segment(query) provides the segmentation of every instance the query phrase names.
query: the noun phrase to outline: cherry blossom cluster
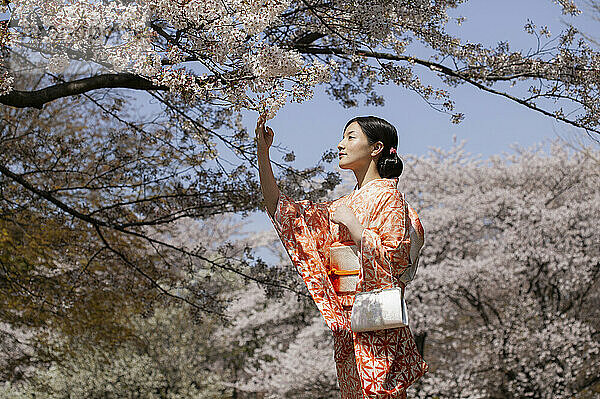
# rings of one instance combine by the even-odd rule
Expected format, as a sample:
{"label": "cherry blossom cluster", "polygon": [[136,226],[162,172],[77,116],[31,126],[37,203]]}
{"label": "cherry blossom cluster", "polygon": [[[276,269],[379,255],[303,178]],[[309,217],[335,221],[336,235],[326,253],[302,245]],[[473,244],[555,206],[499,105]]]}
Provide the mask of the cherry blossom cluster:
{"label": "cherry blossom cluster", "polygon": [[0,95],[6,94],[12,90],[12,85],[14,81],[14,76],[11,75],[6,65],[6,61],[4,58],[4,54],[9,44],[11,36],[8,27],[8,22],[0,22]]}
{"label": "cherry blossom cluster", "polygon": [[[414,332],[427,332],[432,346],[430,353],[442,353],[442,363],[414,389],[419,398],[444,397],[490,397],[501,391],[512,397],[572,397],[582,382],[594,378],[598,365],[600,343],[597,338],[598,295],[589,290],[598,284],[599,247],[593,244],[600,240],[595,224],[600,216],[597,168],[598,151],[571,154],[561,141],[545,147],[519,149],[517,153],[483,162],[464,153],[460,146],[450,151],[435,150],[431,155],[408,162],[403,189],[407,191],[407,198],[419,198],[418,208],[426,231],[427,242],[422,254],[422,269],[411,290],[419,295],[409,301]],[[463,385],[453,385],[457,377]]]}
{"label": "cherry blossom cluster", "polygon": [[12,91],[12,86],[14,81],[14,77],[10,75],[8,71],[4,71],[0,72],[0,95],[6,94]]}
{"label": "cherry blossom cluster", "polygon": [[[366,96],[367,103],[380,104],[384,100],[375,92],[378,84],[394,83],[416,92],[435,108],[448,113],[455,111],[448,90],[422,83],[420,68],[427,67],[450,86],[468,82],[576,126],[597,131],[600,127],[600,55],[572,26],[553,38],[547,27],[527,23],[526,31],[548,42],[539,50],[526,52],[511,50],[507,42],[491,48],[447,34],[448,10],[457,7],[467,0],[335,0],[325,3],[312,0],[163,0],[107,1],[13,0],[7,8],[11,16],[13,43],[10,51],[22,53],[27,60],[56,73],[66,70],[72,61],[92,63],[91,71],[128,71],[168,87],[187,101],[210,100],[236,109],[248,108],[273,114],[285,103],[310,98],[315,85],[327,82],[332,95],[346,105],[356,105],[357,97]],[[565,14],[575,15],[579,12],[572,0],[554,0]],[[518,83],[517,94],[493,88],[495,82]],[[173,77],[172,69],[185,68],[189,87]],[[5,73],[1,88],[9,90],[9,75]],[[458,122],[464,115],[455,112],[452,120]],[[417,60],[415,55],[429,53]]]}
{"label": "cherry blossom cluster", "polygon": [[[110,71],[128,71],[148,78],[159,85],[165,85],[190,101],[204,100],[208,97],[225,99],[237,107],[261,107],[270,109],[272,114],[287,101],[288,94],[296,93],[295,100],[299,100],[298,92],[310,93],[311,87],[328,79],[327,64],[305,60],[298,52],[267,42],[262,32],[277,20],[279,15],[290,7],[290,0],[260,0],[246,1],[236,0],[144,1],[123,2],[118,0],[104,2],[74,1],[65,4],[61,1],[17,0],[10,4],[11,21],[15,21],[15,50],[38,52],[42,54],[41,64],[52,73],[65,72],[73,60],[92,62],[98,68]],[[298,77],[293,89],[282,79]],[[266,93],[267,100],[261,101],[255,93]],[[8,86],[8,80],[4,78],[3,83]]]}
{"label": "cherry blossom cluster", "polygon": [[67,3],[57,0],[40,2],[35,0],[24,0],[11,2],[11,20],[17,21],[18,27],[15,31],[17,44],[39,52],[50,58],[50,67],[54,72],[65,71],[71,59],[90,61],[106,66],[115,71],[130,70],[140,73],[144,72],[142,65],[148,64],[149,57],[155,59],[149,63],[155,65],[160,56],[153,51],[152,42],[154,34],[148,27],[149,8],[144,4],[137,2],[124,3],[115,1],[103,2],[76,1]]}

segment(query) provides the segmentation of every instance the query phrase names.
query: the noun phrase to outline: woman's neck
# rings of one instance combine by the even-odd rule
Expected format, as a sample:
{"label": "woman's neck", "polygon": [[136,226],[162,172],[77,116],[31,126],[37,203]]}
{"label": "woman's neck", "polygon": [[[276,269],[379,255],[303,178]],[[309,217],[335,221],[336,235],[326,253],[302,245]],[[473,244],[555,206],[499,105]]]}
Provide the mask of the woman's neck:
{"label": "woman's neck", "polygon": [[357,181],[357,185],[359,189],[364,185],[371,181],[375,179],[380,179],[381,177],[376,167],[376,163],[370,162],[368,168],[361,170],[353,170]]}

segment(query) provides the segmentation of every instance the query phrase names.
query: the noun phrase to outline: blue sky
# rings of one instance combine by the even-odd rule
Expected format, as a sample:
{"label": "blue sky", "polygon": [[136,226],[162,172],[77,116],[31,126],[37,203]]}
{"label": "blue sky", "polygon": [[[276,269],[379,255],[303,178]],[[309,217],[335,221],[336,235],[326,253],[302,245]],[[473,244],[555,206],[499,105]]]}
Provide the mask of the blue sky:
{"label": "blue sky", "polygon": [[[481,154],[483,158],[510,150],[511,143],[528,146],[548,138],[556,137],[557,132],[561,134],[572,132],[573,128],[505,99],[469,86],[450,89],[457,111],[466,114],[465,120],[457,125],[451,124],[449,115],[435,111],[417,95],[402,88],[390,85],[380,88],[386,102],[384,107],[361,107],[346,109],[329,99],[322,89],[318,89],[313,99],[300,104],[287,104],[269,124],[276,133],[276,143],[280,143],[293,150],[297,158],[296,165],[302,167],[315,164],[326,149],[335,147],[341,136],[341,131],[347,120],[357,115],[376,115],[384,118],[396,126],[400,137],[399,153],[421,155],[426,153],[430,147],[450,148],[454,134],[458,141],[467,140],[466,150],[474,154]],[[585,15],[573,19],[562,15],[560,7],[551,0],[503,1],[471,1],[450,12],[452,16],[463,16],[468,19],[460,26],[450,23],[449,30],[463,39],[494,46],[500,41],[509,41],[513,50],[522,49],[524,53],[537,45],[536,38],[525,33],[523,27],[530,18],[537,26],[548,25],[554,35],[565,29],[564,20],[575,21],[590,32],[597,31],[600,24],[593,22]],[[445,88],[438,78],[426,69],[415,69],[422,72],[424,80],[438,87]],[[246,126],[253,132],[255,116],[251,115],[245,119]]]}
{"label": "blue sky", "polygon": [[[451,89],[451,95],[457,111],[465,114],[465,120],[457,125],[451,123],[449,115],[435,111],[416,94],[395,86],[385,86],[380,89],[386,100],[384,107],[361,107],[347,109],[329,99],[322,89],[317,90],[313,99],[300,104],[287,104],[269,124],[275,130],[275,143],[282,144],[296,153],[296,167],[306,167],[315,164],[325,150],[335,147],[340,139],[346,121],[357,115],[377,115],[394,124],[399,132],[399,154],[425,155],[431,147],[451,148],[454,135],[458,142],[466,140],[465,150],[486,159],[491,155],[511,152],[511,145],[530,146],[544,140],[576,133],[584,136],[583,132],[505,99],[468,86]],[[521,49],[524,53],[537,46],[536,38],[524,32],[523,27],[529,18],[538,26],[547,25],[553,34],[557,34],[566,27],[564,21],[571,21],[588,32],[596,32],[600,23],[595,22],[585,13],[574,19],[562,15],[560,7],[551,0],[503,1],[479,1],[471,0],[450,13],[453,17],[463,16],[468,19],[460,26],[450,23],[449,31],[466,40],[494,46],[500,41],[509,41],[513,50]],[[263,213],[250,216],[251,229],[269,228],[270,223]],[[445,88],[438,79],[424,68],[424,81],[439,87]],[[243,122],[253,133],[256,115],[249,115]],[[581,8],[586,10],[582,2],[575,2]],[[276,153],[272,151],[272,157],[277,158]]]}

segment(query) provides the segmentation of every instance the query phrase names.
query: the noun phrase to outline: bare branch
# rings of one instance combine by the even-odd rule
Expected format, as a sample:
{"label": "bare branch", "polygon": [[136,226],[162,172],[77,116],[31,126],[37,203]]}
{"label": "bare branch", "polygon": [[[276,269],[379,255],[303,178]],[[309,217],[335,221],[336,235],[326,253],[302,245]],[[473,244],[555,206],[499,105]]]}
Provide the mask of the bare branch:
{"label": "bare branch", "polygon": [[34,91],[24,91],[14,90],[7,94],[0,96],[0,103],[6,105],[21,108],[31,107],[41,109],[44,104],[60,98],[81,94],[94,90],[104,88],[126,88],[138,90],[168,90],[168,87],[164,86],[156,85],[150,81],[140,76],[128,73],[122,73],[120,74],[105,74],[58,84]]}
{"label": "bare branch", "polygon": [[[528,108],[573,126],[583,129],[588,132],[592,132],[600,134],[600,129],[594,129],[572,120],[539,107],[532,103],[502,91],[496,90],[481,83],[459,71],[454,70],[444,65],[434,62],[413,57],[372,51],[358,50],[356,54],[372,58],[396,61],[404,61],[425,66],[435,72],[459,79],[476,87],[484,91],[504,97]],[[313,47],[300,45],[295,48],[304,53],[313,54],[346,55],[350,55],[347,50],[336,48]],[[485,81],[502,81],[509,80],[505,77],[499,76],[487,76]],[[537,74],[528,74],[524,73],[517,76],[521,77],[542,78]]]}

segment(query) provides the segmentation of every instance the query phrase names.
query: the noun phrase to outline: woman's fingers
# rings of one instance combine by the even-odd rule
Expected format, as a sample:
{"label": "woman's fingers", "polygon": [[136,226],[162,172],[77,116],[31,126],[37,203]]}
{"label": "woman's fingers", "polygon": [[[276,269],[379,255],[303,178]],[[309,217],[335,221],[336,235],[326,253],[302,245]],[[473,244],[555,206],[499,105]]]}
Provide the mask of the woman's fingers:
{"label": "woman's fingers", "polygon": [[269,148],[273,141],[274,134],[273,130],[269,127],[265,126],[266,120],[266,114],[261,114],[258,119],[255,132],[259,147],[264,147]]}
{"label": "woman's fingers", "polygon": [[264,125],[265,121],[263,117],[263,115],[260,115],[257,121],[256,129],[255,130],[255,134],[257,138],[262,138],[263,135],[264,137]]}
{"label": "woman's fingers", "polygon": [[261,114],[256,122],[256,131],[255,129],[257,143],[259,148],[269,148],[273,142],[273,129],[265,125],[267,118],[265,114]]}
{"label": "woman's fingers", "polygon": [[262,116],[261,114],[257,120],[256,129],[258,130],[263,124],[264,126],[264,119],[263,121]]}

